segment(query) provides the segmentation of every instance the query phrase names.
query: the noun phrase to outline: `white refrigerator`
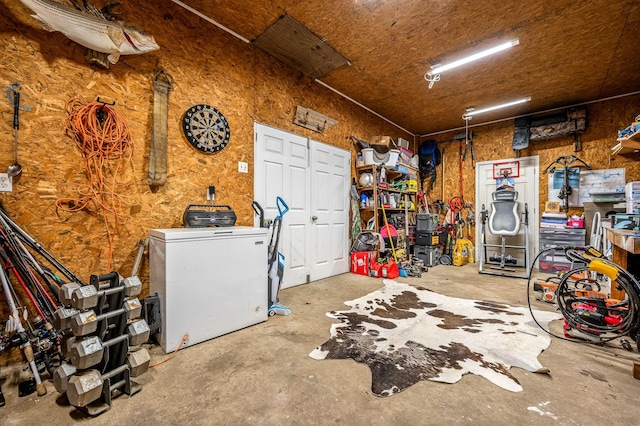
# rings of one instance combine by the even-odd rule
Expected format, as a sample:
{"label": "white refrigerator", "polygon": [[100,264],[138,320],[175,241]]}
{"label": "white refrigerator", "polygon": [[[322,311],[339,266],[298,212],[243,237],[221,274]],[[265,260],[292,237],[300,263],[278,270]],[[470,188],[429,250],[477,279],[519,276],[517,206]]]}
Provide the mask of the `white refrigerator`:
{"label": "white refrigerator", "polygon": [[183,348],[268,320],[268,285],[267,272],[268,230],[264,228],[238,227],[151,229],[150,234],[149,250],[150,266],[150,292],[158,294],[161,307],[162,328],[157,338],[166,354],[174,351],[179,345],[184,335],[189,334]]}

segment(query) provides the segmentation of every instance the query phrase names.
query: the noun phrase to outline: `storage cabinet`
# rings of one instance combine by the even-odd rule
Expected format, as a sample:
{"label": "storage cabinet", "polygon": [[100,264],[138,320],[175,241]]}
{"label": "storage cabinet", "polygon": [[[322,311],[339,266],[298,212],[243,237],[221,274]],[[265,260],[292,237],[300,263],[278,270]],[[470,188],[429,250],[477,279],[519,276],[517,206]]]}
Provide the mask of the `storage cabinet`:
{"label": "storage cabinet", "polygon": [[[586,230],[578,228],[540,228],[540,251],[555,247],[578,246],[585,246]],[[542,272],[554,273],[568,271],[571,267],[571,261],[566,258],[564,251],[560,250],[551,250],[543,254],[539,260],[539,270]]]}
{"label": "storage cabinet", "polygon": [[377,232],[385,225],[384,213],[390,222],[393,215],[402,215],[406,229],[409,224],[415,224],[416,204],[416,195],[418,188],[417,170],[404,166],[399,166],[392,168],[374,164],[356,167],[356,182],[359,196],[360,216],[363,230],[369,230]]}

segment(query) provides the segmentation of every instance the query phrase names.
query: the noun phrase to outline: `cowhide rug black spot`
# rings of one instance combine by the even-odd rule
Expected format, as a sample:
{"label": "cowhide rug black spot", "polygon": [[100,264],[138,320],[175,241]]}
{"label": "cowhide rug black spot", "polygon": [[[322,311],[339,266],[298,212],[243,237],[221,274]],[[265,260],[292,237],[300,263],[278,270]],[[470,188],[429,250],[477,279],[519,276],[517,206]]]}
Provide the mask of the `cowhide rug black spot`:
{"label": "cowhide rug black spot", "polygon": [[[352,309],[326,313],[329,317],[341,320],[341,324],[332,324],[330,339],[309,354],[313,359],[350,359],[367,364],[372,372],[372,392],[378,396],[391,396],[422,380],[455,383],[468,373],[481,375],[500,387],[512,391],[521,391],[522,387],[510,371],[510,367],[519,367],[532,372],[549,372],[538,361],[537,356],[550,345],[551,338],[534,323],[527,308],[485,301],[448,297],[423,288],[384,279],[384,288],[352,301],[344,302]],[[536,319],[546,328],[550,321],[563,318],[558,312],[534,311]]]}

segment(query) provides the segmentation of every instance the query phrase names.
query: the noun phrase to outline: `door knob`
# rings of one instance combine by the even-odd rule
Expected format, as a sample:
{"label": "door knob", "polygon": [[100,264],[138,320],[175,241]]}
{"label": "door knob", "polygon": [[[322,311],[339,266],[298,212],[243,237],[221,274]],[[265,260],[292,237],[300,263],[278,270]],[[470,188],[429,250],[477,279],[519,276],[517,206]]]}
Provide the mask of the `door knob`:
{"label": "door knob", "polygon": [[314,215],[314,216],[311,217],[312,221],[316,221],[318,218],[318,217]]}

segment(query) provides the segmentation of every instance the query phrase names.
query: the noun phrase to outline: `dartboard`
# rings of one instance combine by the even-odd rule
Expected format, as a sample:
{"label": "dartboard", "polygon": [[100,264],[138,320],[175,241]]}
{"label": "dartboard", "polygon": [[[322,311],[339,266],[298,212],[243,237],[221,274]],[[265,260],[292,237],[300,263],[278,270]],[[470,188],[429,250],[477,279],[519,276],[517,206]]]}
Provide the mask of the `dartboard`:
{"label": "dartboard", "polygon": [[202,152],[211,154],[220,151],[229,143],[230,133],[229,125],[225,117],[215,108],[208,105],[198,104],[188,109],[185,113],[183,119],[183,129],[186,137],[190,144]]}

